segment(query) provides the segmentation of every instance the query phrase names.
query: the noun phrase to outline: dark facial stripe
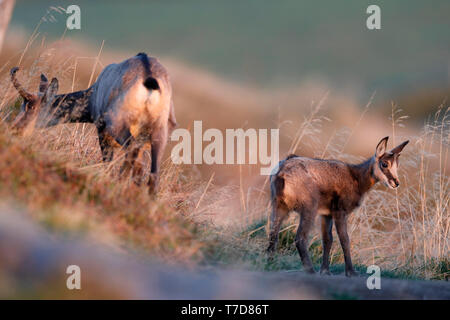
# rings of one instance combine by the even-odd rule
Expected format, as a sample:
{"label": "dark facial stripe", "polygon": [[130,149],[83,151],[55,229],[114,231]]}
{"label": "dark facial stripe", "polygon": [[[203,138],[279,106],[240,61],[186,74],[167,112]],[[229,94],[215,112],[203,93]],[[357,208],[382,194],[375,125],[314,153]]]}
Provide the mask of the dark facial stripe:
{"label": "dark facial stripe", "polygon": [[395,180],[395,179],[389,170],[386,169],[381,166],[381,162],[380,165],[379,164],[381,170],[385,176],[386,176],[388,180]]}

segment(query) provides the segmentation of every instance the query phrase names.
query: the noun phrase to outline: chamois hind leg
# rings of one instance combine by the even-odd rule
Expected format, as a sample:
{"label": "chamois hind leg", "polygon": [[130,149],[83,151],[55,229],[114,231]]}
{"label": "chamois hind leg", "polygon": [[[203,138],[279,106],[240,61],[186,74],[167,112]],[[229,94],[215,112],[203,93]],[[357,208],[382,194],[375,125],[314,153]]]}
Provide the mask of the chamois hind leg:
{"label": "chamois hind leg", "polygon": [[153,194],[157,191],[158,187],[159,177],[159,171],[162,158],[167,142],[168,133],[168,129],[167,125],[160,128],[154,130],[151,136],[151,171],[148,182],[147,182],[149,194]]}
{"label": "chamois hind leg", "polygon": [[323,247],[323,256],[322,263],[320,271],[321,274],[325,274],[330,275],[329,266],[330,261],[329,260],[329,254],[332,246],[333,240],[332,229],[333,221],[331,216],[321,216],[322,241]]}
{"label": "chamois hind leg", "polygon": [[359,275],[353,268],[350,251],[350,242],[347,230],[347,215],[343,212],[336,215],[335,218],[336,229],[338,234],[341,245],[343,250],[345,263],[345,275],[349,277]]}
{"label": "chamois hind leg", "polygon": [[270,230],[269,245],[267,250],[270,260],[273,256],[273,254],[277,247],[279,231],[282,223],[288,215],[288,211],[286,207],[281,205],[275,200],[272,203],[272,212],[270,222]]}
{"label": "chamois hind leg", "polygon": [[315,273],[308,251],[308,246],[309,240],[308,238],[310,230],[314,223],[315,212],[313,210],[303,209],[302,208],[300,216],[300,221],[299,225],[295,239],[295,243],[301,259],[304,268],[306,272],[311,273]]}

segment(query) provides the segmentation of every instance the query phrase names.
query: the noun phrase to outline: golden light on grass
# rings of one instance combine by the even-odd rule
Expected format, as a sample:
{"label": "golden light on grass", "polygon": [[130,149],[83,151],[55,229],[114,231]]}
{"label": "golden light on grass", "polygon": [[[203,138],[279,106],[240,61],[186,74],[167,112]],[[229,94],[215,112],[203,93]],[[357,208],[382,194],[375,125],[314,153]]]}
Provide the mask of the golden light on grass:
{"label": "golden light on grass", "polygon": [[[63,125],[43,130],[30,129],[31,133],[25,136],[16,136],[9,130],[9,122],[17,112],[18,97],[10,84],[8,73],[3,68],[0,77],[1,106],[0,143],[0,194],[4,198],[19,202],[27,207],[35,219],[55,229],[67,229],[76,232],[106,232],[112,243],[142,249],[167,261],[181,261],[192,263],[244,264],[254,269],[270,269],[263,254],[268,242],[264,231],[268,214],[268,186],[266,177],[250,177],[242,166],[237,170],[223,167],[202,179],[202,168],[173,165],[169,159],[164,162],[161,177],[161,188],[156,199],[148,196],[145,187],[139,188],[128,179],[119,179],[117,170],[123,157],[119,154],[110,164],[102,164],[95,128],[86,124]],[[367,111],[374,96],[359,114],[351,115],[357,119],[352,128],[343,128],[323,111],[323,105],[329,97],[328,93],[311,106],[311,111],[302,118],[301,111],[289,112],[288,117],[294,125],[281,127],[282,146],[281,155],[291,152],[308,156],[321,156],[352,162],[356,162],[370,155],[365,145],[373,145],[390,127],[392,140],[410,139],[411,143],[405,148],[400,161],[400,173],[401,185],[397,193],[379,186],[370,192],[361,207],[353,213],[349,224],[353,259],[357,265],[379,264],[383,270],[392,270],[423,278],[446,278],[449,273],[450,225],[449,204],[450,200],[449,159],[450,111],[443,104],[421,128],[402,128],[406,119],[394,106],[390,117]],[[57,46],[32,50],[33,35],[19,60],[23,65],[23,76],[30,91],[37,87],[37,80],[40,73],[51,69],[51,75],[58,77],[64,88],[85,87],[95,80],[101,51],[90,60],[74,55],[64,63],[58,64],[66,52]],[[289,239],[289,233],[295,232],[296,218],[294,214],[281,233],[288,245],[279,252],[280,263],[273,270],[299,268],[300,261]],[[186,108],[197,101],[201,107],[212,100],[205,92],[205,96],[184,96],[177,98],[180,114],[186,115]],[[339,245],[334,241],[331,264],[342,263],[343,259]],[[236,179],[224,182],[217,177],[228,169]],[[376,132],[367,129],[367,123],[378,123],[383,120],[385,125]],[[272,113],[262,108],[257,118],[271,118]],[[312,247],[321,239],[316,232],[312,237]],[[222,101],[217,106],[226,108],[227,104]],[[320,245],[313,256],[320,256]],[[183,98],[192,99],[183,105]]]}

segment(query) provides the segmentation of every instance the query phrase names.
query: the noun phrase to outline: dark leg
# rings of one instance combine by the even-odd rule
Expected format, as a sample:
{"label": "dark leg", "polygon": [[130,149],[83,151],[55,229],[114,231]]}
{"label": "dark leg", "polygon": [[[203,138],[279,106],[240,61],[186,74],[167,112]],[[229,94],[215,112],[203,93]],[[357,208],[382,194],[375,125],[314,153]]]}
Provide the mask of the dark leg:
{"label": "dark leg", "polygon": [[145,150],[150,149],[150,143],[145,143],[141,144],[133,138],[129,144],[126,152],[125,159],[121,168],[121,176],[128,177],[131,170],[132,181],[137,185],[140,186],[142,182],[144,174],[144,170],[143,168],[145,164],[144,154]]}
{"label": "dark leg", "polygon": [[143,176],[144,176],[144,169],[145,163],[144,154],[146,150],[151,151],[151,144],[149,143],[145,143],[139,147],[137,151],[137,154],[133,153],[134,159],[135,160],[131,163],[132,171],[132,176],[135,182],[139,185],[141,184]]}
{"label": "dark leg", "polygon": [[[116,143],[124,149],[125,153],[125,158],[120,168],[119,174],[121,178],[125,178],[129,176],[131,170],[134,166],[135,161],[139,154],[140,146],[127,128],[119,133],[115,139]],[[133,181],[138,184],[138,181]],[[133,177],[134,179],[134,174]]]}
{"label": "dark leg", "polygon": [[131,136],[129,130],[122,130],[119,135],[113,135],[107,126],[105,121],[103,118],[96,121],[95,125],[97,129],[99,140],[99,144],[101,149],[103,161],[108,162],[112,160],[115,147],[121,147],[121,146],[126,148],[130,142]]}
{"label": "dark leg", "polygon": [[358,275],[358,274],[353,268],[350,251],[350,242],[347,230],[347,215],[341,214],[335,218],[335,222],[337,231],[341,245],[343,250],[345,262],[345,273],[347,277]]}
{"label": "dark leg", "polygon": [[267,250],[267,254],[268,252],[270,258],[272,258],[273,254],[277,247],[279,231],[283,221],[287,217],[288,213],[287,209],[279,206],[276,202],[277,201],[273,201],[272,205],[271,224],[271,228],[269,240],[269,245]]}
{"label": "dark leg", "polygon": [[148,183],[149,189],[149,193],[152,194],[156,192],[158,185],[158,181],[159,177],[158,175],[161,161],[167,141],[167,126],[157,130],[152,134],[151,139],[151,172],[150,177]]}
{"label": "dark leg", "polygon": [[120,170],[120,175],[123,177],[128,177],[131,170],[133,169],[132,174],[133,180],[138,186],[141,182],[137,180],[135,178],[135,171],[138,169],[135,169],[135,163],[140,151],[140,146],[135,143],[131,143],[129,147],[127,148],[124,162],[123,163]]}
{"label": "dark leg", "polygon": [[295,240],[296,246],[298,251],[304,268],[306,272],[311,273],[315,273],[308,251],[308,244],[309,240],[308,237],[309,233],[314,221],[314,213],[311,211],[303,210],[301,213],[300,223],[297,232]]}
{"label": "dark leg", "polygon": [[109,162],[112,160],[113,156],[113,148],[110,141],[111,137],[106,133],[102,130],[103,131],[98,130],[98,134],[100,149],[101,147],[102,156],[102,160],[105,162]]}
{"label": "dark leg", "polygon": [[321,227],[322,233],[323,255],[323,259],[320,271],[321,274],[325,274],[329,275],[331,274],[329,270],[329,255],[332,245],[333,241],[332,230],[333,221],[331,216],[322,216],[321,218],[322,222]]}

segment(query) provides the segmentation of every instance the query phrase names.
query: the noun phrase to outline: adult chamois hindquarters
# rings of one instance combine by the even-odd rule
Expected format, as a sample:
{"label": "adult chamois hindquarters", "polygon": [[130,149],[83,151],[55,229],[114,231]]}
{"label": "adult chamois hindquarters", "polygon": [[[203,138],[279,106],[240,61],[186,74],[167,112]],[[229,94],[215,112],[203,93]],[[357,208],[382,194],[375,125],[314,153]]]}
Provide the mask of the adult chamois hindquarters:
{"label": "adult chamois hindquarters", "polygon": [[103,160],[108,162],[112,159],[114,146],[122,146],[126,151],[125,161],[121,170],[122,174],[127,173],[132,169],[132,174],[135,182],[140,183],[143,175],[141,153],[145,149],[151,149],[151,171],[148,183],[151,193],[157,185],[159,166],[167,142],[169,126],[174,127],[176,122],[172,97],[172,89],[168,73],[156,58],[148,57],[144,52],[139,54],[120,63],[108,65],[102,72],[95,83],[86,90],[57,95],[58,87],[58,80],[54,77],[49,84],[47,78],[42,74],[38,94],[28,93],[19,82],[16,76],[18,67],[11,69],[11,79],[15,87],[24,100],[21,111],[13,123],[13,128],[21,129],[33,122],[38,128],[47,127],[62,123],[76,122],[94,123],[97,129]]}
{"label": "adult chamois hindquarters", "polygon": [[390,151],[386,152],[388,137],[384,137],[378,144],[374,156],[359,164],[348,164],[340,161],[332,160],[313,159],[291,155],[284,160],[280,161],[277,173],[271,176],[271,193],[272,207],[270,241],[268,251],[271,257],[277,245],[280,226],[290,211],[295,210],[300,216],[300,222],[295,239],[295,243],[305,270],[311,273],[315,273],[308,252],[308,235],[316,216],[320,214],[322,221],[323,258],[320,273],[330,274],[329,267],[329,254],[332,244],[332,225],[334,220],[341,245],[343,250],[345,262],[345,275],[350,276],[358,274],[353,269],[350,252],[350,243],[347,231],[347,219],[349,214],[359,206],[364,196],[374,184],[380,181],[389,188],[397,188],[399,184],[397,172],[399,155],[409,141],[405,141]]}

